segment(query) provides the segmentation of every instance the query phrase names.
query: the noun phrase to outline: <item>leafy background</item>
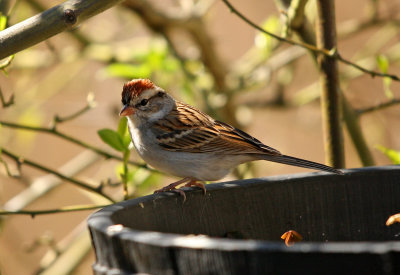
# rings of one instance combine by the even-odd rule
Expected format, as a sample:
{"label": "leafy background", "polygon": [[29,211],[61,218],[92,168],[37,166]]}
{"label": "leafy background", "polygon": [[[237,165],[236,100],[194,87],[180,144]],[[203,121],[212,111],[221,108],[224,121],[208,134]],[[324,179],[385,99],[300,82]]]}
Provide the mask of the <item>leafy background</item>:
{"label": "leafy background", "polygon": [[[301,49],[283,44],[254,30],[228,11],[221,1],[170,1],[161,4],[156,1],[127,1],[154,6],[162,13],[178,16],[209,6],[201,17],[200,29],[209,36],[209,44],[201,46],[187,30],[189,24],[170,29],[157,30],[146,19],[145,14],[134,12],[131,7],[124,5],[117,6],[83,23],[73,31],[62,33],[38,45],[16,54],[10,65],[0,75],[0,88],[6,101],[13,96],[15,103],[7,108],[0,108],[0,121],[47,128],[56,125],[57,130],[126,160],[107,159],[53,134],[12,128],[2,125],[0,129],[0,146],[28,159],[55,170],[70,163],[81,170],[73,176],[96,186],[102,182],[104,191],[117,200],[149,194],[155,189],[172,181],[173,177],[148,170],[134,151],[127,150],[128,142],[124,120],[119,120],[120,96],[123,83],[132,78],[150,78],[177,98],[194,105],[219,119],[235,124],[271,146],[288,154],[320,162],[324,162],[324,156],[318,86],[318,72],[311,58]],[[0,238],[0,274],[89,274],[94,258],[86,228],[85,220],[92,210],[62,214],[29,216],[6,216],[2,219]],[[354,61],[372,65],[374,69],[399,75],[399,44],[400,2],[394,1],[335,0],[340,54]],[[28,204],[25,192],[38,193],[41,187],[58,179],[23,164],[20,171],[16,163],[2,154],[2,160],[6,162],[10,173],[20,178],[8,177],[6,166],[0,165],[0,202],[6,210],[25,203],[28,209],[59,209],[65,206],[108,203],[105,199],[63,181]],[[377,166],[399,162],[400,138],[400,107],[395,106],[363,114],[360,119],[362,129]],[[400,97],[400,83],[384,78],[370,77],[340,63],[341,87],[354,109],[361,110]],[[280,19],[282,15],[272,1],[237,1],[231,1],[240,11],[271,32],[281,34],[284,28]],[[226,179],[257,177],[309,171],[299,168],[262,162],[243,165]],[[7,22],[12,25],[63,1],[22,1],[17,1]],[[345,130],[346,168],[363,166]],[[351,31],[351,26],[364,21],[371,23]],[[309,1],[309,18],[313,13],[313,1]],[[128,158],[142,166],[127,164]],[[226,83],[221,83],[221,75],[226,75]],[[122,182],[128,183],[125,194]]]}

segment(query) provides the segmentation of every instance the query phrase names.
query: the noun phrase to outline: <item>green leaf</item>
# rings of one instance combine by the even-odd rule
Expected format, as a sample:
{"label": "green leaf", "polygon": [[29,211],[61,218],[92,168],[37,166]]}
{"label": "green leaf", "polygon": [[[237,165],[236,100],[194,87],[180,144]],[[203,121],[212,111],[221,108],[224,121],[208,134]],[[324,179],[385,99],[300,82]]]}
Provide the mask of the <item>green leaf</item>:
{"label": "green leaf", "polygon": [[[255,40],[255,46],[263,49],[267,52],[265,54],[268,56],[271,52],[271,51],[278,42],[277,40],[266,34],[261,32],[256,35]],[[279,17],[272,15],[267,18],[264,22],[261,27],[268,32],[276,34],[279,33],[281,24],[280,23]]]}
{"label": "green leaf", "polygon": [[110,76],[119,77],[130,79],[135,78],[149,78],[151,75],[151,69],[147,64],[139,65],[128,64],[120,63],[115,63],[108,66],[107,65],[106,71]]}
{"label": "green leaf", "polygon": [[149,54],[146,61],[153,70],[157,70],[161,68],[164,60],[166,56],[166,51],[162,49],[154,48]]}
{"label": "green leaf", "polygon": [[392,82],[392,79],[388,77],[384,77],[383,80],[384,90],[385,94],[388,99],[393,99],[394,97],[394,95],[392,91],[391,90],[390,86]]}
{"label": "green leaf", "polygon": [[123,138],[123,143],[127,151],[128,149],[129,151],[129,146],[131,142],[131,138],[129,132],[127,132]]}
{"label": "green leaf", "polygon": [[0,31],[5,29],[7,25],[7,16],[3,15],[0,15]]}
{"label": "green leaf", "polygon": [[127,123],[127,119],[128,118],[124,117],[120,119],[120,121],[118,125],[118,129],[117,131],[123,143],[125,150],[129,150],[129,145],[131,141],[131,138],[128,130]]}
{"label": "green leaf", "polygon": [[126,151],[126,148],[123,143],[122,139],[119,134],[115,131],[110,129],[102,129],[98,131],[98,134],[103,141],[104,142],[116,150],[123,152]]}
{"label": "green leaf", "polygon": [[382,152],[384,154],[391,160],[393,164],[400,164],[400,151],[398,151],[391,149],[385,147],[381,145],[377,145],[376,148]]}
{"label": "green leaf", "polygon": [[389,62],[387,57],[383,55],[378,55],[376,58],[377,63],[378,67],[381,71],[383,73],[387,73],[388,71],[389,66]]}
{"label": "green leaf", "polygon": [[[376,58],[377,63],[378,67],[382,73],[387,73],[389,69],[389,61],[387,57],[383,55],[378,55]],[[394,97],[393,93],[390,88],[391,82],[392,84],[392,79],[388,77],[384,77],[383,80],[383,85],[385,94],[387,98],[391,99]]]}
{"label": "green leaf", "polygon": [[124,137],[127,131],[127,119],[126,117],[122,117],[119,122],[117,132],[120,136],[122,138]]}

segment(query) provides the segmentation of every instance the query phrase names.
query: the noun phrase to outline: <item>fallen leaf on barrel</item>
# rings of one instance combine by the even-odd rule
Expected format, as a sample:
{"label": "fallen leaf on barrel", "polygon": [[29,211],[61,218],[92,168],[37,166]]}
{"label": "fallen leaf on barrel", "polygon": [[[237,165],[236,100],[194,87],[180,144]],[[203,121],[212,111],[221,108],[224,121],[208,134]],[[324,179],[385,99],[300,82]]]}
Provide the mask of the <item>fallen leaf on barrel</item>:
{"label": "fallen leaf on barrel", "polygon": [[386,222],[386,225],[389,226],[395,223],[396,222],[400,223],[400,213],[390,216]]}
{"label": "fallen leaf on barrel", "polygon": [[293,230],[290,230],[286,232],[281,236],[281,239],[285,240],[285,245],[289,247],[293,245],[297,242],[300,242],[303,238],[299,233]]}

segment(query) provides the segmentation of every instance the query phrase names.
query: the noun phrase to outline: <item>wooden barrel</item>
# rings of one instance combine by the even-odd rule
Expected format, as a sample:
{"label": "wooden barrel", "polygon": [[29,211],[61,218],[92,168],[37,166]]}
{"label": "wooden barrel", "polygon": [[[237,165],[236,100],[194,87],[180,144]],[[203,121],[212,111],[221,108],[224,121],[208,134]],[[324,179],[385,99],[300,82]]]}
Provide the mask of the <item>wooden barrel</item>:
{"label": "wooden barrel", "polygon": [[[400,166],[388,166],[347,170],[344,176],[321,173],[308,173],[219,183],[207,185],[207,194],[203,195],[201,190],[194,189],[186,192],[187,200],[183,204],[183,198],[175,193],[156,194],[119,203],[105,208],[90,216],[88,222],[96,257],[93,269],[95,274],[133,274],[137,273],[154,274],[400,274],[400,223],[386,227],[385,223],[389,216],[400,212]],[[303,241],[287,248],[280,237],[287,230],[295,230],[303,236]]]}

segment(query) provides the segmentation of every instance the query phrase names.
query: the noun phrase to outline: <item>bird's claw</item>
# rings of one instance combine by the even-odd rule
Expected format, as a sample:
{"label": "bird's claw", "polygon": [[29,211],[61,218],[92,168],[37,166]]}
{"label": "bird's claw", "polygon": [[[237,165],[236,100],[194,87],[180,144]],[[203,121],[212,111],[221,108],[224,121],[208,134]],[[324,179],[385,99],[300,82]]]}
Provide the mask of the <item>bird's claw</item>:
{"label": "bird's claw", "polygon": [[183,196],[183,202],[187,201],[186,200],[186,196],[185,192],[180,189],[182,188],[176,189],[176,186],[185,182],[189,180],[183,187],[194,187],[192,186],[198,187],[202,189],[204,194],[206,194],[206,189],[204,184],[195,180],[189,178],[185,178],[177,182],[175,182],[153,192],[156,193],[160,193],[169,191],[178,193],[179,194],[182,196]]}
{"label": "bird's claw", "polygon": [[183,186],[186,187],[198,187],[202,189],[205,196],[206,192],[205,184],[200,182],[195,181],[191,181],[189,182]]}
{"label": "bird's claw", "polygon": [[179,189],[176,189],[176,186],[174,186],[171,184],[169,185],[155,191],[154,190],[154,194],[159,193],[167,192],[169,191],[177,193],[183,197],[183,202],[187,201],[186,200],[186,195],[184,191]]}
{"label": "bird's claw", "polygon": [[179,194],[183,197],[183,204],[186,200],[186,195],[184,191],[179,189],[173,189],[169,191],[175,192]]}

